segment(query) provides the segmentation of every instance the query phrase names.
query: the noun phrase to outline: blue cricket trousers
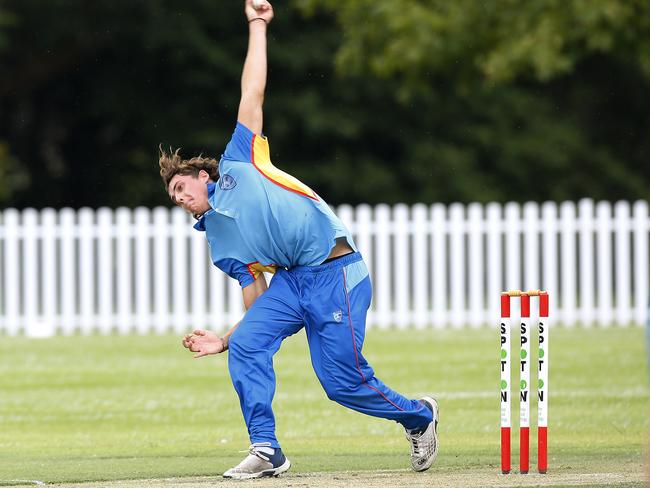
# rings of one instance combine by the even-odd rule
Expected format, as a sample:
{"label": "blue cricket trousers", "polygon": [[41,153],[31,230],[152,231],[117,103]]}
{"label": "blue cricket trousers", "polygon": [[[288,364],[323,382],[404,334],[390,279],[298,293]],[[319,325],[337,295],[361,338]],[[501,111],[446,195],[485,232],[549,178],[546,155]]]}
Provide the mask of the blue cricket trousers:
{"label": "blue cricket trousers", "polygon": [[270,442],[272,447],[278,448],[272,404],[276,383],[272,359],[284,339],[296,333],[305,326],[313,368],[328,397],[344,406],[369,415],[394,420],[410,429],[422,427],[432,421],[432,413],[417,400],[410,400],[392,390],[374,376],[374,371],[361,354],[365,333],[365,322],[372,291],[367,269],[359,253],[353,253],[319,266],[302,266],[289,269],[278,269],[267,291],[254,302],[229,340],[228,364],[231,378],[238,395],[251,443]]}

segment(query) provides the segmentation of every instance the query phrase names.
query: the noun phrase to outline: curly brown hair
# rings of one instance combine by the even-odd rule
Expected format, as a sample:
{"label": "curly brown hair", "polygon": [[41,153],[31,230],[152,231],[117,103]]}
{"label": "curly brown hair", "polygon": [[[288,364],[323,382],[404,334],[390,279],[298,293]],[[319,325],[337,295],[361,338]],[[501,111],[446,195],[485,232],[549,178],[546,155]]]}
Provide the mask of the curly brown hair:
{"label": "curly brown hair", "polygon": [[192,175],[197,178],[200,171],[204,170],[208,173],[211,180],[217,181],[219,177],[218,171],[219,163],[216,159],[204,157],[200,155],[187,160],[183,160],[179,153],[180,148],[173,150],[171,146],[168,153],[161,146],[159,148],[159,159],[160,175],[167,191],[171,180],[176,174],[185,175]]}

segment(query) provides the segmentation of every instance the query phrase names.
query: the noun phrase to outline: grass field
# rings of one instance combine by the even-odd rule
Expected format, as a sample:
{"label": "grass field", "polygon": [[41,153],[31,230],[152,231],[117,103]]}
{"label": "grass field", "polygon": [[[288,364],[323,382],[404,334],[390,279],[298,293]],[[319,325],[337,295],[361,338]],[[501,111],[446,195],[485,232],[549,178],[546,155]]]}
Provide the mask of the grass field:
{"label": "grass field", "polygon": [[[408,445],[398,424],[354,413],[327,400],[311,369],[304,332],[286,341],[276,358],[278,386],[274,405],[280,440],[294,467],[284,478],[254,482],[256,487],[269,486],[642,486],[644,452],[650,426],[650,416],[644,330],[640,328],[584,329],[556,329],[550,331],[550,384],[549,475],[499,475],[499,409],[498,334],[496,330],[394,331],[369,330],[364,352],[380,379],[410,397],[433,392],[441,404],[440,455],[432,470],[421,474],[409,472]],[[59,337],[48,339],[0,338],[0,485],[90,482],[78,486],[99,487],[182,486],[187,488],[225,482],[218,475],[241,459],[248,442],[237,399],[228,378],[225,355],[193,360],[180,346],[179,336]],[[531,427],[532,466],[536,457],[534,431]],[[516,425],[518,403],[513,401],[513,432]],[[515,449],[512,467],[518,465]]]}

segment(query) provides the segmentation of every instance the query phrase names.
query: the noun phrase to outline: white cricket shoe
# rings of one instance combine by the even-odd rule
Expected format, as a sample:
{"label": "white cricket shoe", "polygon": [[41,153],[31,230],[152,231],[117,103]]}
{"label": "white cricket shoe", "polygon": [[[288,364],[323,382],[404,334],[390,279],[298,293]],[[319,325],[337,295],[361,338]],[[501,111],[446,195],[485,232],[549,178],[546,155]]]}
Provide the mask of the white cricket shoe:
{"label": "white cricket shoe", "polygon": [[414,471],[425,471],[431,466],[437,457],[438,449],[438,438],[437,431],[439,416],[439,410],[437,402],[433,397],[424,397],[420,400],[428,408],[432,411],[433,418],[424,431],[406,430],[406,437],[409,441],[411,446],[411,464]]}
{"label": "white cricket shoe", "polygon": [[287,471],[291,465],[290,460],[282,454],[279,460],[274,463],[272,462],[275,452],[274,448],[270,447],[270,443],[255,443],[250,446],[248,451],[249,455],[236,466],[223,473],[223,477],[241,480],[264,477],[277,476]]}

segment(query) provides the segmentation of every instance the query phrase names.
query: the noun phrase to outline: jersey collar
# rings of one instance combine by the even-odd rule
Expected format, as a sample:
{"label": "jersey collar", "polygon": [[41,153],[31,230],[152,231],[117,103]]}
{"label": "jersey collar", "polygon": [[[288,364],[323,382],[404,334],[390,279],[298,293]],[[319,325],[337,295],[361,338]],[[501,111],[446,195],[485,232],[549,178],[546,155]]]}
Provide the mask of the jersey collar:
{"label": "jersey collar", "polygon": [[[206,231],[205,222],[205,214],[203,214],[197,218],[197,222],[193,226],[195,230],[202,231]],[[208,200],[211,200],[214,195],[216,187],[216,183],[212,182],[207,184]]]}

